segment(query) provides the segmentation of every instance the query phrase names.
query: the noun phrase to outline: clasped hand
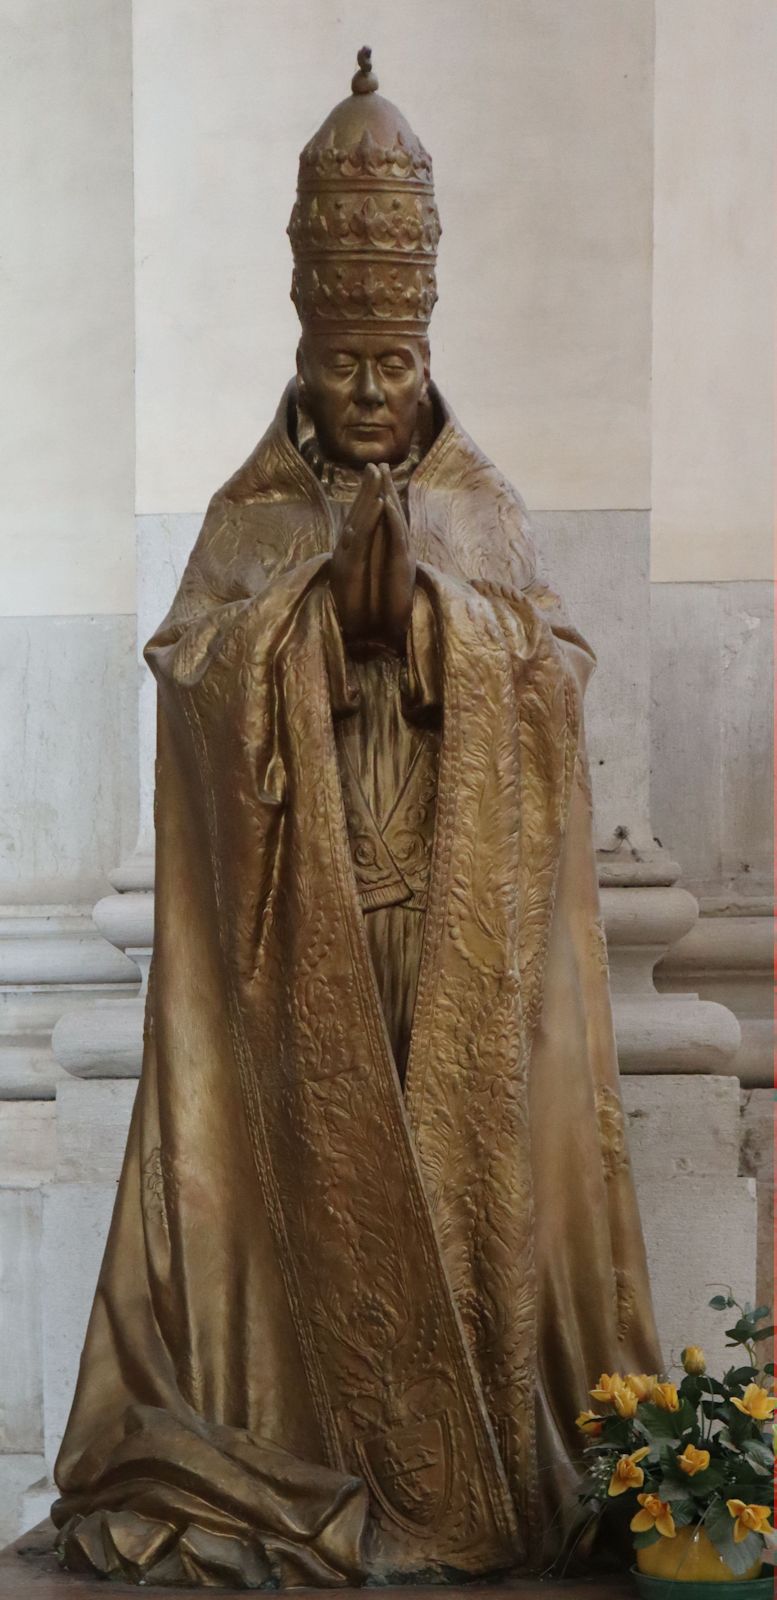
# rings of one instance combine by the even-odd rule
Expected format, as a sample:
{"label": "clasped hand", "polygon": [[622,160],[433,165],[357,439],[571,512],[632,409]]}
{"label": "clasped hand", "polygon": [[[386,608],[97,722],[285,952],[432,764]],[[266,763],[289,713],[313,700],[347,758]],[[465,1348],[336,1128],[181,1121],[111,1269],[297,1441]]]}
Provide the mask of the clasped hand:
{"label": "clasped hand", "polygon": [[367,464],[359,490],[334,551],[330,571],[331,588],[346,645],[356,653],[369,653],[371,649],[385,649],[402,654],[411,617],[417,565],[411,553],[408,526],[388,465]]}

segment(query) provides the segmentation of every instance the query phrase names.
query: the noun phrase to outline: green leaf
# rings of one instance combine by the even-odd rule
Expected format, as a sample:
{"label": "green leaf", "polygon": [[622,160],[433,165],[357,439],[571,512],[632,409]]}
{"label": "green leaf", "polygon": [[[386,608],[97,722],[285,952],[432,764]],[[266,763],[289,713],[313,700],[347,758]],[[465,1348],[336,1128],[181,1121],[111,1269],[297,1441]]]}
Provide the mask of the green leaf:
{"label": "green leaf", "polygon": [[679,1441],[683,1433],[694,1427],[696,1420],[695,1408],[684,1397],[677,1412],[670,1412],[652,1403],[641,1403],[638,1414],[640,1423],[645,1429],[648,1436],[656,1439]]}
{"label": "green leaf", "polygon": [[662,1537],[657,1531],[655,1527],[644,1532],[632,1534],[635,1549],[644,1549],[654,1544]]}
{"label": "green leaf", "polygon": [[709,1536],[717,1546],[728,1539],[733,1539],[733,1521],[724,1501],[722,1499],[711,1505],[705,1518],[704,1525]]}
{"label": "green leaf", "polygon": [[665,1440],[679,1441],[681,1431],[679,1419],[680,1414],[667,1412],[651,1404],[644,1404],[640,1409],[640,1420],[649,1436],[656,1439]]}
{"label": "green leaf", "polygon": [[719,1542],[710,1534],[711,1541],[736,1577],[742,1575],[763,1554],[764,1542],[760,1535],[751,1532],[741,1543],[735,1543],[732,1536],[726,1543]]}
{"label": "green leaf", "polygon": [[775,1365],[773,1362],[765,1363],[763,1370],[767,1375],[774,1376],[775,1372]]}
{"label": "green leaf", "polygon": [[723,1310],[729,1308],[733,1303],[731,1297],[718,1294],[711,1298],[708,1303],[711,1308],[718,1310]]}
{"label": "green leaf", "polygon": [[726,1422],[729,1418],[729,1408],[724,1402],[702,1402],[701,1409],[704,1417],[710,1419]]}
{"label": "green leaf", "polygon": [[673,1512],[676,1504],[684,1504],[687,1500],[688,1491],[686,1482],[682,1482],[674,1476],[664,1476],[660,1482],[656,1492],[662,1500],[672,1504]]}
{"label": "green leaf", "polygon": [[734,1497],[742,1499],[747,1503],[763,1503],[764,1489],[764,1480],[759,1478],[754,1474],[752,1466],[747,1461],[739,1461],[735,1458],[726,1474],[726,1495],[730,1498],[729,1491],[734,1491]]}
{"label": "green leaf", "polygon": [[724,1330],[727,1338],[731,1340],[736,1344],[746,1343],[752,1336],[753,1331],[751,1322],[749,1318],[741,1317],[732,1328]]}
{"label": "green leaf", "polygon": [[747,1459],[756,1465],[764,1468],[765,1474],[771,1474],[774,1467],[774,1450],[772,1445],[761,1439],[750,1439],[743,1442],[742,1448]]}
{"label": "green leaf", "polygon": [[710,1540],[734,1573],[739,1575],[752,1565],[763,1551],[764,1542],[761,1536],[752,1532],[738,1545],[734,1540],[734,1520],[722,1501],[711,1507],[705,1519],[704,1524]]}
{"label": "green leaf", "polygon": [[637,1448],[637,1442],[631,1419],[622,1419],[615,1416],[611,1416],[604,1419],[603,1431],[600,1437],[608,1446],[617,1446],[620,1450]]}
{"label": "green leaf", "polygon": [[699,1519],[699,1508],[688,1498],[672,1503],[672,1513],[676,1528],[687,1526]]}
{"label": "green leaf", "polygon": [[769,1304],[756,1307],[752,1314],[753,1320],[757,1322],[771,1315],[772,1309]]}
{"label": "green leaf", "polygon": [[746,1440],[761,1438],[760,1428],[754,1420],[734,1406],[730,1404],[721,1408],[722,1419],[727,1423],[730,1436],[733,1443],[742,1446]]}
{"label": "green leaf", "polygon": [[722,1463],[711,1462],[710,1466],[703,1472],[697,1474],[689,1480],[688,1487],[691,1494],[694,1498],[705,1498],[720,1488],[724,1481],[725,1475]]}
{"label": "green leaf", "polygon": [[753,1342],[760,1342],[773,1337],[775,1333],[775,1326],[771,1325],[767,1327],[754,1330],[751,1336]]}
{"label": "green leaf", "polygon": [[703,1386],[706,1392],[719,1395],[728,1399],[728,1391],[725,1384],[715,1378],[705,1375],[703,1382]]}
{"label": "green leaf", "polygon": [[759,1370],[751,1365],[735,1368],[730,1369],[724,1374],[723,1387],[730,1388],[736,1386],[743,1386],[754,1380]]}

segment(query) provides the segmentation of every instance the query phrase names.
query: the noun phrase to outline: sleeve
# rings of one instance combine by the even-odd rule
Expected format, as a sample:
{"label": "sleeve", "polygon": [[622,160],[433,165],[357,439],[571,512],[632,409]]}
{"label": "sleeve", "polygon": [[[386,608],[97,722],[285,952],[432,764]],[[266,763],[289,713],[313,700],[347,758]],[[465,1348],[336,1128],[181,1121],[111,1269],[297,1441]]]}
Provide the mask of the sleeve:
{"label": "sleeve", "polygon": [[[441,669],[436,625],[432,603],[426,590],[421,583],[417,583],[415,592],[405,660],[400,669],[400,684],[403,711],[408,720],[422,718],[442,705]],[[324,610],[325,647],[333,714],[337,716],[348,715],[359,710],[360,700],[357,675],[345,646],[332,596],[328,592]]]}

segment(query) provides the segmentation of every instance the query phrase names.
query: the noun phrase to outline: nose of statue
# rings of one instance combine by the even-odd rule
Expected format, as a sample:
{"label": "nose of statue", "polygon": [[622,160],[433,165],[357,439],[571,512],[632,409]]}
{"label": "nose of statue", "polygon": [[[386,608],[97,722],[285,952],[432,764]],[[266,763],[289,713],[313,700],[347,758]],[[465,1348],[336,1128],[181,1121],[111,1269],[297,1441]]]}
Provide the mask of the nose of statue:
{"label": "nose of statue", "polygon": [[359,364],[356,389],[356,398],[361,404],[375,405],[382,404],[384,397],[383,392],[378,380],[378,375],[374,361],[364,357]]}

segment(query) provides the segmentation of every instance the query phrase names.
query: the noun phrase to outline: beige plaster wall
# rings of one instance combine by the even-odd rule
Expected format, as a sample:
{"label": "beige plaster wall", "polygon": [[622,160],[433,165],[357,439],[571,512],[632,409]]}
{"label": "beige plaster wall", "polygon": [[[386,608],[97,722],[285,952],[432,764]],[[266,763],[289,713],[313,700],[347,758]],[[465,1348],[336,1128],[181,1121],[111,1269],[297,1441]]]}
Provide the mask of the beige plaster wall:
{"label": "beige plaster wall", "polygon": [[298,327],[289,299],[290,254],[285,232],[294,193],[298,151],[337,99],[348,93],[357,46],[371,42],[382,90],[401,106],[432,152],[444,231],[439,270],[440,302],[432,323],[434,370],[464,422],[537,508],[645,507],[649,496],[649,421],[653,0],[423,0],[344,0],[335,8],[314,0],[219,0],[134,0],[135,193],[137,285],[137,506],[144,513],[199,510],[264,429],[292,367]]}
{"label": "beige plaster wall", "polygon": [[[135,0],[62,0],[44,11],[29,0],[0,0],[0,122],[7,203],[0,315],[8,398],[0,440],[0,615],[123,613],[134,609],[131,517],[134,469],[131,22],[135,37],[138,508],[146,512],[198,510],[263,428],[290,367],[297,326],[288,298],[289,257],[285,234],[300,144],[348,84],[354,45],[370,37],[385,90],[405,108],[433,151],[445,231],[440,262],[441,301],[433,323],[435,371],[466,423],[541,511],[653,507],[653,577],[663,580],[766,577],[770,572],[773,216],[771,172],[777,14],[769,0],[484,0],[399,0],[393,26],[377,0],[347,0],[335,9],[314,0]],[[655,283],[650,288],[655,114]],[[652,320],[652,441],[649,400]]]}
{"label": "beige plaster wall", "polygon": [[129,0],[59,0],[45,7],[27,0],[2,0],[0,7],[0,147],[3,153],[3,260],[0,289],[4,403],[0,445],[0,614],[31,615],[134,610],[132,505],[133,441],[131,16]]}
{"label": "beige plaster wall", "polygon": [[777,96],[777,9],[771,0],[656,0],[655,131],[655,202],[653,328],[652,573],[659,581],[762,579],[772,576],[774,339],[774,161]]}

